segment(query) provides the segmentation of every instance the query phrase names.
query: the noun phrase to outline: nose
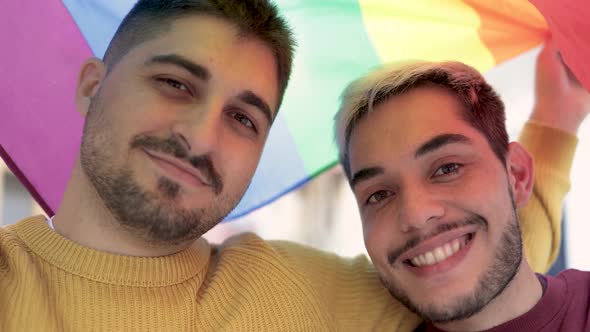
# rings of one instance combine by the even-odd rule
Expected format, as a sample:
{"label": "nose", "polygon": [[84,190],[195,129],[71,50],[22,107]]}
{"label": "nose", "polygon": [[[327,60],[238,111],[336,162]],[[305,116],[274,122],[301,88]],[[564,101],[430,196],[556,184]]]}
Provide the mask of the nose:
{"label": "nose", "polygon": [[405,188],[400,194],[401,206],[399,219],[401,231],[405,233],[414,231],[426,227],[429,223],[438,219],[444,215],[445,211],[444,207],[440,199],[426,187],[422,185],[417,185],[410,188]]}
{"label": "nose", "polygon": [[213,153],[219,141],[222,132],[220,127],[221,121],[221,106],[213,103],[210,103],[205,105],[201,105],[193,110],[185,112],[174,124],[172,130],[174,135],[179,138],[191,154],[203,155]]}

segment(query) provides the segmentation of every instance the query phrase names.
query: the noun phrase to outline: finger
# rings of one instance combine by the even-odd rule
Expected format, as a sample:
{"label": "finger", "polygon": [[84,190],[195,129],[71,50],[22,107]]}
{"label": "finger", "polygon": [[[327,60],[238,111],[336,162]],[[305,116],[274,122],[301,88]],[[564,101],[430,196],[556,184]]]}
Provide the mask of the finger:
{"label": "finger", "polygon": [[572,84],[576,86],[581,87],[581,84],[572,71],[565,62],[560,52],[558,52],[557,55],[567,75],[569,80]]}
{"label": "finger", "polygon": [[538,60],[544,62],[554,62],[559,60],[558,51],[557,47],[553,40],[549,37],[546,42],[543,47],[543,48],[538,57]]}

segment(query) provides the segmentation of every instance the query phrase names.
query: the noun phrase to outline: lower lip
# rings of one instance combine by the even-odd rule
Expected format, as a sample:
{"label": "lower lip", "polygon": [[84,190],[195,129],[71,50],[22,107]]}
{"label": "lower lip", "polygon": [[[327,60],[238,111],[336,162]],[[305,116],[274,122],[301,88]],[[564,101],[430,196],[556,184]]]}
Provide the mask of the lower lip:
{"label": "lower lip", "polygon": [[472,245],[477,238],[477,233],[473,233],[470,241],[458,251],[450,257],[443,261],[432,265],[417,267],[404,262],[404,266],[413,273],[421,277],[429,277],[438,274],[446,272],[452,269],[458,265],[465,257],[470,249]]}
{"label": "lower lip", "polygon": [[195,176],[168,162],[157,157],[153,156],[146,152],[149,158],[160,168],[164,170],[167,174],[171,176],[177,180],[182,184],[186,184],[193,187],[202,187],[206,185]]}

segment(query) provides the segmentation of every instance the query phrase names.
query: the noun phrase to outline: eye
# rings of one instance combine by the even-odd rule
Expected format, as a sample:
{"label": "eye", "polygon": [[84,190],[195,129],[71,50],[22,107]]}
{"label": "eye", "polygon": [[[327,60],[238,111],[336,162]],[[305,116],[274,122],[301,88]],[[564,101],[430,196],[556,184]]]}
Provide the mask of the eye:
{"label": "eye", "polygon": [[385,190],[380,190],[370,195],[366,202],[368,204],[376,204],[380,202],[389,197],[393,196],[393,192]]}
{"label": "eye", "polygon": [[186,85],[182,83],[175,80],[166,78],[167,79],[162,79],[163,82],[174,88],[188,92],[189,90]]}
{"label": "eye", "polygon": [[435,173],[433,175],[434,177],[443,176],[451,174],[458,172],[462,165],[457,163],[449,163],[443,165],[437,169]]}
{"label": "eye", "polygon": [[231,112],[230,115],[237,121],[242,125],[255,131],[256,131],[256,128],[253,122],[245,115],[241,113],[237,112]]}
{"label": "eye", "polygon": [[192,96],[193,94],[191,90],[188,85],[178,80],[171,78],[163,77],[159,77],[161,78],[156,78],[157,82],[162,85],[165,89],[163,90],[167,90],[174,95],[178,94],[178,96],[183,95],[187,96],[187,94]]}

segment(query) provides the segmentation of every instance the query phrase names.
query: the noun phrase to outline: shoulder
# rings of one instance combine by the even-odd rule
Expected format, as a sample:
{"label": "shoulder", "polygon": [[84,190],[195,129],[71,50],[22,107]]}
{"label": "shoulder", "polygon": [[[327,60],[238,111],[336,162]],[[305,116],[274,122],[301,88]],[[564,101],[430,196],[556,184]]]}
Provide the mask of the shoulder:
{"label": "shoulder", "polygon": [[376,271],[366,255],[359,255],[352,257],[346,257],[340,256],[334,253],[295,243],[287,241],[269,241],[269,244],[273,249],[282,259],[290,264],[308,272],[318,271],[322,274],[333,272],[340,274],[340,275],[348,273],[354,274],[359,278],[363,278],[363,275],[369,275],[373,278],[376,277]]}
{"label": "shoulder", "polygon": [[213,247],[212,261],[216,262],[217,269],[233,269],[240,267],[244,273],[256,273],[253,271],[264,271],[268,275],[281,276],[281,279],[304,284],[306,288],[319,292],[328,297],[338,294],[335,288],[338,284],[341,292],[346,292],[358,284],[373,285],[382,289],[380,285],[374,269],[366,257],[346,258],[334,254],[297,243],[286,241],[267,241],[252,233],[243,233],[228,239],[220,245]]}
{"label": "shoulder", "polygon": [[554,280],[554,282],[562,282],[562,287],[565,298],[565,303],[562,309],[564,312],[564,322],[562,328],[564,330],[579,331],[586,330],[590,327],[589,323],[590,313],[590,272],[581,271],[573,269],[569,269],[560,273]]}
{"label": "shoulder", "polygon": [[558,274],[556,277],[546,277],[548,281],[555,288],[565,295],[568,302],[574,302],[580,304],[583,302],[590,308],[590,272],[582,271],[574,269],[567,269]]}
{"label": "shoulder", "polygon": [[374,273],[374,269],[366,256],[362,255],[352,258],[345,258],[332,253],[289,241],[267,241],[252,233],[243,233],[232,237],[220,244],[212,246],[215,254],[220,260],[238,259],[242,262],[252,260],[276,264],[287,267],[294,273],[313,273],[317,271],[335,270],[340,273],[347,271],[352,272],[364,272]]}
{"label": "shoulder", "polygon": [[0,281],[5,281],[15,277],[23,267],[28,266],[27,262],[31,262],[32,251],[20,235],[20,231],[28,224],[37,223],[44,220],[44,216],[37,216],[22,220],[15,224],[2,227],[0,227]]}
{"label": "shoulder", "polygon": [[242,234],[228,240],[217,248],[220,262],[230,257],[244,268],[243,275],[248,274],[246,268],[253,268],[258,271],[265,270],[264,274],[288,283],[297,284],[298,292],[304,292],[307,298],[319,301],[318,305],[331,313],[339,324],[347,329],[370,330],[380,329],[384,326],[398,328],[415,327],[420,320],[398,302],[394,300],[382,284],[374,267],[365,255],[359,255],[355,257],[343,257],[333,253],[289,241],[266,241],[253,234]]}
{"label": "shoulder", "polygon": [[26,249],[26,245],[18,233],[19,228],[24,224],[35,222],[44,218],[43,216],[36,216],[30,218],[24,219],[15,224],[10,225],[2,227],[0,227],[0,262],[9,258],[7,257],[13,256],[17,252]]}
{"label": "shoulder", "polygon": [[573,288],[571,287],[578,288],[576,287],[586,288],[590,289],[590,272],[586,271],[582,271],[574,269],[565,270],[556,277],[565,281],[569,288]]}

